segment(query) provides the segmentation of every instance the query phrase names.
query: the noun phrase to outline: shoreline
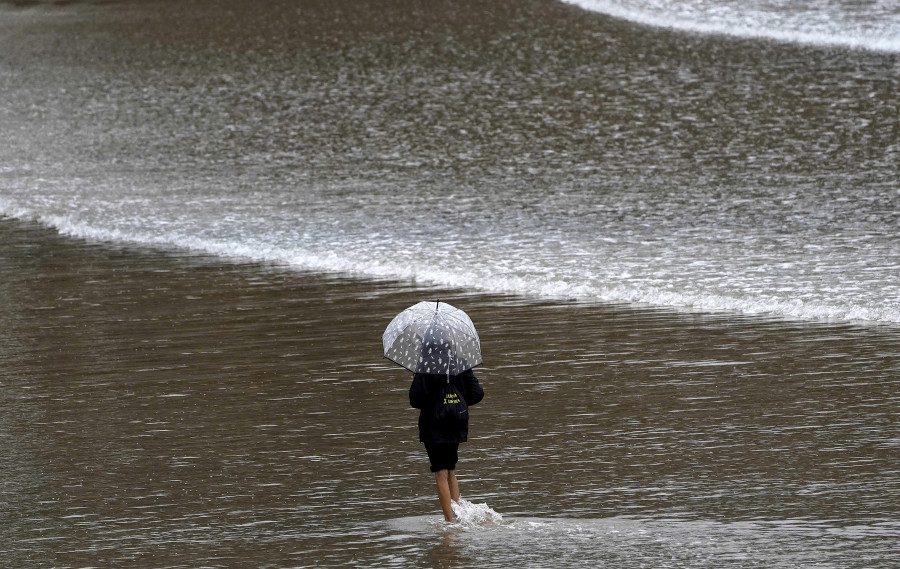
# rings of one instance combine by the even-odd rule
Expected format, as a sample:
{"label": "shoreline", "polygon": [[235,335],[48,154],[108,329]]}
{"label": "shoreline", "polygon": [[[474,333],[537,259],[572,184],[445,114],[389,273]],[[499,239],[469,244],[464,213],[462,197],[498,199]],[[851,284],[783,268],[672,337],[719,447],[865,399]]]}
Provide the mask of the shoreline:
{"label": "shoreline", "polygon": [[673,317],[721,319],[787,325],[785,326],[806,325],[880,330],[887,333],[900,332],[900,323],[853,319],[808,318],[770,313],[749,312],[727,309],[698,309],[687,306],[660,306],[643,303],[618,302],[590,298],[584,299],[534,295],[516,292],[491,291],[474,288],[464,288],[392,277],[382,277],[346,271],[328,271],[299,268],[283,262],[269,261],[237,256],[233,257],[217,255],[210,252],[172,246],[143,244],[136,242],[123,242],[109,241],[65,234],[55,227],[36,221],[28,221],[7,215],[0,215],[0,223],[18,224],[25,228],[45,230],[54,236],[72,244],[103,248],[135,255],[161,255],[174,260],[187,260],[201,264],[222,264],[267,272],[292,274],[302,278],[310,278],[339,282],[352,281],[364,286],[395,291],[407,290],[457,296],[496,297],[507,299],[510,303],[537,304],[551,303],[562,306],[587,307],[600,307],[613,310],[644,311]]}

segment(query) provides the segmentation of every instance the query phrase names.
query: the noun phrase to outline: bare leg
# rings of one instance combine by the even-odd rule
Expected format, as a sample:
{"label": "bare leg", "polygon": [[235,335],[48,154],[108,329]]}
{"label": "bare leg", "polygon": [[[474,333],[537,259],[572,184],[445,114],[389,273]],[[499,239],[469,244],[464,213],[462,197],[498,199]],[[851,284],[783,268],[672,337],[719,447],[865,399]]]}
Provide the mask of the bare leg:
{"label": "bare leg", "polygon": [[[453,518],[453,513],[451,505],[451,498],[450,475],[453,471],[443,470],[435,471],[435,477],[438,495],[440,503],[446,522],[452,522]],[[457,488],[457,499],[458,497],[458,486]],[[455,480],[455,476],[452,478]]]}
{"label": "bare leg", "polygon": [[460,498],[460,494],[458,482],[455,474],[455,470],[450,470],[448,477],[449,487],[451,499],[455,502],[459,502]]}

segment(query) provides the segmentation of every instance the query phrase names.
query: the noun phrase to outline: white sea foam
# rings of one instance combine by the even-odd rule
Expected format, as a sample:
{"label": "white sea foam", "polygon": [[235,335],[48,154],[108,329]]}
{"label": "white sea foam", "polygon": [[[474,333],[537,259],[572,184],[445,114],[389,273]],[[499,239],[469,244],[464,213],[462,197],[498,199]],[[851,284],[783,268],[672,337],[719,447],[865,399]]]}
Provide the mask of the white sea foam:
{"label": "white sea foam", "polygon": [[765,38],[783,42],[830,46],[840,46],[886,52],[900,52],[900,15],[897,11],[895,3],[885,0],[866,3],[865,11],[860,10],[858,3],[822,2],[811,1],[798,8],[797,3],[779,3],[748,1],[701,0],[692,2],[669,0],[562,0],[588,10],[649,26],[706,34],[720,34],[748,38]]}
{"label": "white sea foam", "polygon": [[[723,254],[710,250],[688,250],[683,253],[705,261],[669,260],[662,256],[679,256],[671,252],[651,253],[632,262],[621,259],[636,254],[623,243],[606,243],[611,249],[566,261],[554,255],[544,255],[540,245],[524,239],[509,250],[475,242],[459,246],[474,253],[461,255],[448,248],[403,240],[403,236],[385,234],[378,243],[353,234],[322,235],[316,238],[286,237],[284,228],[271,227],[269,232],[257,232],[245,222],[208,231],[214,220],[167,221],[161,212],[155,223],[122,219],[89,222],[74,214],[45,214],[0,200],[0,214],[38,221],[69,237],[193,252],[234,260],[270,263],[296,269],[364,277],[405,280],[428,286],[455,287],[486,292],[516,294],[544,298],[630,304],[705,312],[727,312],[801,319],[900,323],[900,303],[888,284],[897,267],[866,265],[857,275],[849,276],[846,257],[829,262],[846,272],[836,271],[822,281],[802,280],[817,262],[782,263],[781,274],[776,269],[716,263],[713,256]],[[862,277],[876,278],[869,284],[859,282]]]}
{"label": "white sea foam", "polygon": [[468,527],[488,525],[501,523],[503,519],[502,515],[490,508],[486,503],[476,504],[462,498],[457,502],[452,502],[452,507],[455,517],[454,523],[459,526]]}

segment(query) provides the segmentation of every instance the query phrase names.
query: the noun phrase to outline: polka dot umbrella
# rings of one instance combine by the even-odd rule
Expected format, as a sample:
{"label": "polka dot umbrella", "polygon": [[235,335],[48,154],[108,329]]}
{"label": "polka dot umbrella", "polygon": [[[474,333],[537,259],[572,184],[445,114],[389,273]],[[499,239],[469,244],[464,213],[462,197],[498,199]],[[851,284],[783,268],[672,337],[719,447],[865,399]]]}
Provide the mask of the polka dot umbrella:
{"label": "polka dot umbrella", "polygon": [[415,373],[457,375],[482,363],[480,339],[470,318],[464,311],[442,301],[422,301],[399,313],[386,328],[382,338],[385,357]]}

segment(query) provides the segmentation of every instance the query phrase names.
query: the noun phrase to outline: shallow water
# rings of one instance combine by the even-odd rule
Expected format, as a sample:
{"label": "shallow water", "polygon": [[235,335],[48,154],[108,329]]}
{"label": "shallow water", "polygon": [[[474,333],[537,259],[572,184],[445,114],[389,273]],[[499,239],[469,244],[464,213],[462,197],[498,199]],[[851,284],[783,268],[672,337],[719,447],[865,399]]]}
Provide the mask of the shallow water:
{"label": "shallow water", "polygon": [[[285,272],[275,267],[229,264],[211,258],[107,247],[63,239],[42,228],[4,219],[0,224],[0,368],[0,477],[2,481],[0,557],[6,566],[31,567],[393,567],[780,567],[893,568],[900,562],[895,548],[899,534],[898,332],[892,328],[810,323],[544,302]],[[486,364],[477,371],[488,397],[472,410],[471,440],[462,448],[459,469],[463,497],[502,513],[502,523],[447,528],[440,521],[431,478],[407,400],[408,374],[380,357],[380,333],[395,313],[420,299],[438,296],[468,310],[482,336]]]}
{"label": "shallow water", "polygon": [[[787,41],[665,30],[607,17],[552,0],[417,2],[409,1],[109,1],[0,3],[0,368],[0,567],[429,567],[896,568],[900,530],[899,329],[898,51],[883,42],[850,50],[858,25],[896,37],[885,3],[810,3],[787,19]],[[501,522],[443,525],[407,398],[408,374],[381,358],[380,334],[397,311],[433,297],[466,309],[480,331],[486,364],[477,370],[488,396],[477,408],[459,468],[463,497],[501,513]],[[728,28],[745,2],[648,2],[616,2],[673,11],[712,10]],[[855,16],[818,24],[835,10]]]}
{"label": "shallow water", "polygon": [[822,523],[802,521],[723,523],[676,520],[638,520],[626,517],[593,519],[518,518],[514,521],[463,530],[443,528],[432,520],[420,517],[391,520],[388,524],[388,534],[405,545],[406,549],[385,556],[390,562],[405,566],[438,567],[473,566],[499,567],[526,566],[594,567],[599,566],[626,567],[819,567],[870,566],[873,560],[868,553],[858,559],[859,565],[845,565],[860,542],[873,543],[872,537],[882,542],[882,554],[890,554],[890,541],[897,537],[897,523],[874,527],[842,528]]}

